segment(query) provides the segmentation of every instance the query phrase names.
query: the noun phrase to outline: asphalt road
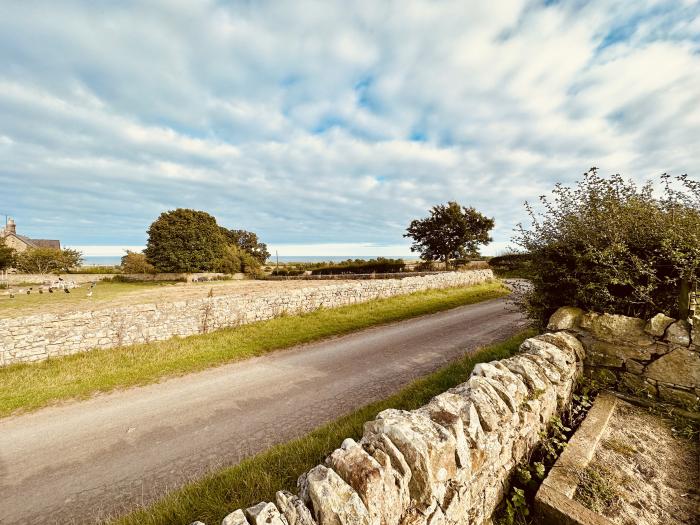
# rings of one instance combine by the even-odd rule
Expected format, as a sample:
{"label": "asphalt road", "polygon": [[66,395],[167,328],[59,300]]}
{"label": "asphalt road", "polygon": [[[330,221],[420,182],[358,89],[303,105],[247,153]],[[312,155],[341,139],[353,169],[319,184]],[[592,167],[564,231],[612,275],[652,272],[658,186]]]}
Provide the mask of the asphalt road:
{"label": "asphalt road", "polygon": [[152,385],[125,390],[24,415],[0,420],[0,523],[93,523],[161,497],[168,491],[219,467],[232,465],[275,444],[295,438],[358,407],[387,396],[413,380],[478,347],[507,338],[525,325],[521,314],[506,309],[504,299],[496,299],[279,352]]}

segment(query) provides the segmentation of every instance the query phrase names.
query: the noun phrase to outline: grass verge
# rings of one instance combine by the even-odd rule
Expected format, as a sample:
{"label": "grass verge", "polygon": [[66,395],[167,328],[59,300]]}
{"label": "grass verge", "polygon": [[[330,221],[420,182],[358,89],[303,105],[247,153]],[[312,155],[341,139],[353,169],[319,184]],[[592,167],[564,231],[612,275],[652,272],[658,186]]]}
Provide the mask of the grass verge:
{"label": "grass verge", "polygon": [[21,364],[0,368],[0,418],[17,412],[34,410],[61,400],[86,398],[98,392],[106,392],[119,388],[152,383],[166,377],[184,374],[259,355],[280,349],[358,330],[365,328],[449,309],[506,295],[508,291],[499,281],[474,286],[421,292],[295,316],[288,316],[191,337],[105,350],[98,350],[31,364]]}
{"label": "grass verge", "polygon": [[320,463],[347,437],[358,439],[362,434],[363,423],[374,418],[378,412],[388,408],[411,410],[423,405],[436,395],[465,381],[477,363],[505,358],[513,354],[525,338],[532,336],[535,332],[525,331],[502,343],[491,345],[459,360],[415,382],[389,398],[366,406],[319,428],[299,439],[272,448],[233,467],[222,470],[172,493],[155,504],[116,520],[113,525],[145,525],[188,524],[198,519],[210,525],[220,523],[226,514],[238,508],[245,508],[261,501],[274,501],[275,492],[282,489],[296,491],[296,481],[299,475]]}

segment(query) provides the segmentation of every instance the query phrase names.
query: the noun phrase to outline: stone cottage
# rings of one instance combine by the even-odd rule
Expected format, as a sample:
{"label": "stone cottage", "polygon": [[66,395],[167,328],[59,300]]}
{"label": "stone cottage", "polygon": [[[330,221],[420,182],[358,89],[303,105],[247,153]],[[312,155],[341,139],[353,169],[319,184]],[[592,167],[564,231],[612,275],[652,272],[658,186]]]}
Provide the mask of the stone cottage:
{"label": "stone cottage", "polygon": [[4,228],[0,230],[0,238],[4,239],[6,245],[14,249],[19,253],[23,252],[31,248],[48,248],[61,249],[60,240],[33,239],[17,234],[15,221],[11,218],[9,218]]}

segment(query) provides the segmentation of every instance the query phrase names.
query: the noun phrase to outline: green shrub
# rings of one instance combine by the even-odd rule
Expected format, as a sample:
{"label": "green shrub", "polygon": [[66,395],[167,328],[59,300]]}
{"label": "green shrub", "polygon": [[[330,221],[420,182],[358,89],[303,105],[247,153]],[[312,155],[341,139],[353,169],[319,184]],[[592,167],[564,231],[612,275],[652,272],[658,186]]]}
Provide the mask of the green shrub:
{"label": "green shrub", "polygon": [[351,274],[388,273],[396,273],[404,271],[405,267],[405,262],[401,259],[390,259],[380,257],[376,259],[364,260],[349,260],[339,263],[318,268],[312,270],[312,275],[328,275]]}
{"label": "green shrub", "polygon": [[531,256],[527,253],[512,252],[491,258],[488,262],[489,266],[493,269],[496,274],[502,277],[516,277],[529,278],[531,270]]}
{"label": "green shrub", "polygon": [[156,268],[147,261],[146,256],[142,253],[134,252],[127,250],[126,254],[121,259],[121,268],[124,274],[153,274],[157,273]]}
{"label": "green shrub", "polygon": [[81,266],[67,273],[78,274],[116,274],[121,273],[121,268],[114,266]]}
{"label": "green shrub", "polygon": [[[543,324],[559,306],[570,305],[589,310],[648,318],[660,312],[676,317],[680,316],[687,285],[696,279],[700,262],[700,183],[683,176],[673,178],[665,175],[640,187],[618,175],[603,179],[594,167],[572,188],[556,185],[552,198],[541,197],[543,211],[537,212],[526,203],[526,208],[532,220],[532,226],[527,230],[520,226],[515,241],[531,255],[531,288],[521,293],[521,301],[531,317]],[[660,196],[654,192],[655,182],[662,190]]]}

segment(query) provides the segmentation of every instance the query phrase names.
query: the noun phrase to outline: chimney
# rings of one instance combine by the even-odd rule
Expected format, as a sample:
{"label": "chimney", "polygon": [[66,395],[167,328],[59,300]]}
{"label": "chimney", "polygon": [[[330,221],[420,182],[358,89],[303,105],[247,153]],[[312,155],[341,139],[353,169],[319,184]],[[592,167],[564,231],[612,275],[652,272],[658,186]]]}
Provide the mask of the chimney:
{"label": "chimney", "polygon": [[8,234],[15,234],[16,236],[16,225],[15,221],[11,218],[9,218],[6,225],[5,229],[5,233]]}

